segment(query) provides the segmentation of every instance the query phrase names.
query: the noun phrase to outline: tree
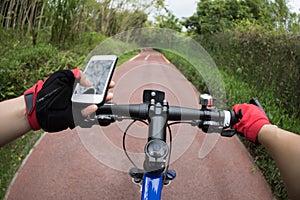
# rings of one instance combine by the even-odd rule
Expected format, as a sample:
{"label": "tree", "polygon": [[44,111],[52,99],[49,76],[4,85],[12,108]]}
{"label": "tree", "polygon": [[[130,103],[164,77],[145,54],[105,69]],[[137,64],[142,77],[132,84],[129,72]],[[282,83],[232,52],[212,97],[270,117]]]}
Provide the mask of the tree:
{"label": "tree", "polygon": [[287,27],[288,25],[288,29],[289,31],[298,35],[300,34],[300,14],[295,13],[291,13],[289,19]]}
{"label": "tree", "polygon": [[35,45],[37,37],[38,30],[41,26],[42,22],[42,18],[45,9],[46,1],[40,0],[41,1],[33,0],[13,0],[9,1],[0,1],[0,26],[6,29],[12,29],[19,33],[20,37],[26,34],[31,34],[33,40],[33,44]]}
{"label": "tree", "polygon": [[233,22],[243,19],[248,17],[249,13],[249,8],[237,0],[222,0],[218,1],[210,0],[201,0],[197,5],[197,9],[195,13],[189,18],[185,19],[183,24],[190,32],[194,32],[198,34],[205,34],[210,33],[221,32],[233,26]]}
{"label": "tree", "polygon": [[147,20],[147,15],[154,10],[158,10],[164,7],[164,0],[6,0],[4,1],[0,1],[0,24],[3,28],[17,30],[20,32],[20,36],[31,34],[34,42],[36,40],[39,30],[45,28],[51,31],[50,40],[52,43],[63,45],[65,40],[70,39],[73,41],[80,36],[82,32],[89,31],[94,31],[99,32],[107,36],[110,36],[129,29],[137,27],[142,27]]}
{"label": "tree", "polygon": [[181,32],[183,27],[180,20],[169,10],[166,8],[164,8],[165,12],[165,14],[160,14],[156,16],[155,17],[156,23],[155,21],[155,26],[159,27],[160,28],[165,28],[174,30],[178,32]]}
{"label": "tree", "polygon": [[286,0],[276,0],[274,1],[268,0],[202,0],[198,2],[196,12],[190,17],[184,20],[183,24],[187,29],[191,33],[201,34],[205,34],[225,31],[225,30],[234,28],[238,24],[242,24],[246,21],[254,24],[258,24],[268,29],[277,29],[281,27],[286,28],[290,17],[291,17],[289,9],[288,9]]}
{"label": "tree", "polygon": [[80,7],[83,2],[79,0],[49,0],[48,3],[48,12],[50,16],[51,36],[51,42],[64,43],[64,42],[68,37],[73,35],[74,33],[74,22],[75,16]]}

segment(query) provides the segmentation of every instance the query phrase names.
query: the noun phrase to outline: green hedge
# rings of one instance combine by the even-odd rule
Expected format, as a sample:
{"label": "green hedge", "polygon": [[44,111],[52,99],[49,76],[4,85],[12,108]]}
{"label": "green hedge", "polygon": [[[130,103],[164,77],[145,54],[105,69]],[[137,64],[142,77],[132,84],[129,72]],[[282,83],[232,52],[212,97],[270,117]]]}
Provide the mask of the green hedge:
{"label": "green hedge", "polygon": [[[89,52],[98,44],[106,38],[98,33],[85,33],[83,37],[78,40],[77,43],[70,43],[66,45],[69,49],[61,49],[48,43],[46,38],[43,42],[40,38],[40,42],[35,46],[31,45],[30,37],[19,40],[15,37],[13,32],[8,31],[1,31],[0,34],[1,45],[3,45],[0,51],[0,101],[21,95],[25,90],[35,84],[39,79],[43,79],[58,70],[65,69],[71,69],[80,65]],[[42,36],[47,38],[47,34]]]}
{"label": "green hedge", "polygon": [[237,79],[241,80],[247,83],[252,87],[259,91],[270,92],[274,94],[268,101],[273,101],[277,106],[281,108],[282,114],[288,115],[292,114],[300,118],[300,92],[299,88],[300,82],[300,37],[295,35],[284,33],[265,32],[261,30],[239,30],[226,33],[215,34],[199,41],[212,56],[218,67],[223,70],[232,75]]}

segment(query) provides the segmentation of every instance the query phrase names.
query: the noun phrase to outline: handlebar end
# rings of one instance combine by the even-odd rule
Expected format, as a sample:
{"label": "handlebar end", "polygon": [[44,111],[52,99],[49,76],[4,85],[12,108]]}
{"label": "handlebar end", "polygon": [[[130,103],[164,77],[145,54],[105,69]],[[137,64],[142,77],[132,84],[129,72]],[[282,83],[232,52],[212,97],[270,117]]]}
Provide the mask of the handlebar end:
{"label": "handlebar end", "polygon": [[232,122],[229,124],[233,125],[240,121],[240,118],[241,120],[243,116],[241,108],[238,112],[239,113],[236,113],[232,110],[230,110],[231,118],[230,122]]}

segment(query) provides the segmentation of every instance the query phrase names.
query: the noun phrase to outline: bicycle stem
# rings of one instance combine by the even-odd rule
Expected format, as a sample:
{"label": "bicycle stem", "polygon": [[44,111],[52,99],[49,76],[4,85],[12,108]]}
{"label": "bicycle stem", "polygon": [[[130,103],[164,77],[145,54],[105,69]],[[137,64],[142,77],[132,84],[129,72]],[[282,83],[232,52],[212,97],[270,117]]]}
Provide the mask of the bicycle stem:
{"label": "bicycle stem", "polygon": [[162,104],[159,102],[155,103],[153,98],[152,102],[149,107],[149,119],[148,119],[150,123],[149,124],[148,141],[152,140],[153,139],[159,139],[164,141],[165,143],[166,139],[166,125],[167,121],[168,105],[166,101],[164,100]]}
{"label": "bicycle stem", "polygon": [[166,143],[166,126],[168,118],[168,105],[167,101],[156,97],[156,92],[151,93],[151,98],[149,106],[148,115],[149,126],[148,133],[148,142],[145,147],[145,154],[146,154],[144,163],[144,167],[145,171],[151,174],[159,174],[163,172],[165,168],[166,164],[166,158],[169,153],[168,145]]}

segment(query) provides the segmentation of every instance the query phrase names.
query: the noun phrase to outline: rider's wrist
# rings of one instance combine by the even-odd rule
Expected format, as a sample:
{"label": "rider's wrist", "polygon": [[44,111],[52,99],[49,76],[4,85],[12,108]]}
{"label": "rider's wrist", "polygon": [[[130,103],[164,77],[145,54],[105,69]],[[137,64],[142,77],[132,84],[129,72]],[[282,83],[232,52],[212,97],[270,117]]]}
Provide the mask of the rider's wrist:
{"label": "rider's wrist", "polygon": [[263,118],[259,118],[250,125],[245,133],[246,138],[253,142],[258,143],[260,143],[256,140],[258,140],[258,135],[263,126],[267,124],[270,124],[268,120]]}
{"label": "rider's wrist", "polygon": [[276,134],[277,132],[278,127],[275,125],[270,124],[267,124],[263,125],[258,134],[257,139],[258,137],[258,142],[263,144],[266,139],[268,140],[269,136],[274,137],[272,134]]}
{"label": "rider's wrist", "polygon": [[18,104],[19,110],[18,109],[19,116],[18,116],[24,123],[23,122],[23,127],[25,127],[27,131],[31,130],[31,128],[27,118],[26,111],[26,105],[24,100],[24,96],[23,95],[19,97],[18,98],[20,103]]}

